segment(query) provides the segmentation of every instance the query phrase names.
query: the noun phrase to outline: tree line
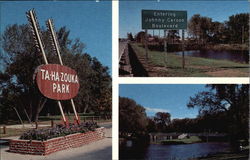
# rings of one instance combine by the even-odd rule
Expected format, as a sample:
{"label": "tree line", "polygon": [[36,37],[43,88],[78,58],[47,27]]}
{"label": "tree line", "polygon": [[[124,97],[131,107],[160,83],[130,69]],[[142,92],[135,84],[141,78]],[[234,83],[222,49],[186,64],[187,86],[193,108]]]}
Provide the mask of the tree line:
{"label": "tree line", "polygon": [[190,97],[186,107],[191,108],[197,107],[199,110],[199,115],[195,118],[171,119],[171,113],[161,112],[156,113],[154,117],[147,117],[145,110],[145,108],[135,102],[133,99],[122,97],[119,98],[119,131],[121,136],[128,135],[136,135],[147,134],[151,132],[167,132],[190,133],[202,133],[206,132],[215,133],[226,133],[229,135],[231,142],[235,143],[239,140],[243,140],[248,141],[249,131],[248,127],[249,111],[249,85],[246,84],[242,85],[231,84],[225,85],[220,84],[212,85],[213,84],[205,86],[210,89],[207,91],[200,92],[195,95]]}
{"label": "tree line", "polygon": [[[43,96],[39,91],[33,78],[35,69],[43,63],[42,55],[37,50],[31,33],[30,33],[28,25],[19,25],[15,24],[7,27],[1,36],[1,63],[3,68],[0,72],[0,121],[3,122],[17,119],[16,112],[13,110],[14,106],[20,113],[22,117],[26,117],[24,111],[28,113],[33,122],[38,120],[39,115],[60,115],[60,112],[56,102]],[[93,113],[97,115],[101,115],[107,118],[111,118],[112,88],[111,77],[109,73],[109,68],[101,64],[101,63],[97,58],[89,56],[91,55],[84,52],[85,44],[78,39],[70,39],[69,36],[70,32],[66,27],[62,27],[57,31],[57,35],[61,50],[61,54],[64,64],[77,71],[79,79],[80,87],[78,95],[74,99],[76,106],[77,113]],[[42,36],[49,63],[53,63],[60,64],[56,53],[52,49],[49,34],[46,30],[42,29]],[[73,113],[71,105],[69,101],[62,101],[62,105],[65,113]]]}
{"label": "tree line", "polygon": [[188,31],[192,38],[198,43],[204,44],[207,43],[230,43],[241,44],[246,43],[246,45],[249,41],[249,13],[239,13],[241,14],[237,14],[230,16],[228,21],[223,22],[213,21],[212,18],[211,18],[197,14],[193,15],[189,21],[188,26]]}

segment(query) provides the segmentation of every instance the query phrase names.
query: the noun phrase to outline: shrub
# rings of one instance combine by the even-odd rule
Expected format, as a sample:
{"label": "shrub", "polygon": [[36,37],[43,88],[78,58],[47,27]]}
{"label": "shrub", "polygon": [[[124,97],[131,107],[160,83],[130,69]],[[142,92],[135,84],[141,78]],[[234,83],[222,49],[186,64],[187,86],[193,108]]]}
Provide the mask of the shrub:
{"label": "shrub", "polygon": [[37,129],[33,129],[28,131],[24,133],[20,136],[20,139],[29,140],[38,140],[43,141],[49,139],[55,138],[56,137],[65,136],[70,134],[79,133],[84,133],[89,131],[93,131],[97,128],[99,127],[96,122],[87,122],[83,123],[79,124],[81,125],[69,124],[69,127],[66,127],[62,125],[55,125],[57,126],[53,128]]}

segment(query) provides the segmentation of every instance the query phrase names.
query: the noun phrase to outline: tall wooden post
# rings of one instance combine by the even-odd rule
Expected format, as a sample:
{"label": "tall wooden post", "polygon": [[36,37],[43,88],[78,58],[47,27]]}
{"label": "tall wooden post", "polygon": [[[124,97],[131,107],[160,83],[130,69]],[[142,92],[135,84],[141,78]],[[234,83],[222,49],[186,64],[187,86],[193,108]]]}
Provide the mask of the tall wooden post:
{"label": "tall wooden post", "polygon": [[51,122],[51,126],[53,129],[54,125],[54,120],[52,118]]}
{"label": "tall wooden post", "polygon": [[[62,59],[60,53],[60,48],[57,37],[55,31],[54,33],[53,23],[51,19],[50,18],[47,22],[47,26],[49,30],[51,35],[51,39],[53,44],[54,49],[55,47],[55,51],[56,51],[61,65],[63,65]],[[78,116],[76,111],[75,106],[73,99],[71,99],[71,103],[73,110],[73,111],[75,115],[75,119],[78,125],[79,123],[80,125],[80,120]]]}
{"label": "tall wooden post", "polygon": [[3,134],[6,134],[6,126],[4,124],[3,129]]}
{"label": "tall wooden post", "polygon": [[[35,15],[35,11],[34,10],[30,10],[27,14],[27,17],[30,22],[32,29],[36,44],[37,47],[41,52],[42,53],[45,64],[48,64],[47,58],[45,52],[44,47],[44,43],[43,43],[41,38],[40,35],[39,27],[37,19]],[[67,123],[60,101],[57,101],[59,108],[63,118],[64,124],[66,125]]]}
{"label": "tall wooden post", "polygon": [[29,117],[25,108],[24,111],[28,119],[30,124],[31,124],[32,127],[33,125],[30,118]]}
{"label": "tall wooden post", "polygon": [[24,129],[24,124],[16,108],[14,107],[13,107],[16,112],[19,119]]}
{"label": "tall wooden post", "polygon": [[185,31],[184,33],[185,30],[182,30],[182,69],[186,68],[185,67],[185,61],[184,48],[184,44],[185,38],[184,40],[184,35]]}

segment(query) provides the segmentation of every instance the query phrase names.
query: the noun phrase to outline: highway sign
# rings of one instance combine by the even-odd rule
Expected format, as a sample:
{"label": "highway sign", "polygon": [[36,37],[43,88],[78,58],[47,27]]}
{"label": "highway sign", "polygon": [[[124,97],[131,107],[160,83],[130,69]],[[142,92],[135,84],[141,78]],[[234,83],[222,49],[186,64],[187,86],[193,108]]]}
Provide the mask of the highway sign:
{"label": "highway sign", "polygon": [[142,19],[141,17],[142,23],[142,29],[170,29],[174,30],[183,29],[187,29],[187,11],[181,11],[163,10],[142,10]]}

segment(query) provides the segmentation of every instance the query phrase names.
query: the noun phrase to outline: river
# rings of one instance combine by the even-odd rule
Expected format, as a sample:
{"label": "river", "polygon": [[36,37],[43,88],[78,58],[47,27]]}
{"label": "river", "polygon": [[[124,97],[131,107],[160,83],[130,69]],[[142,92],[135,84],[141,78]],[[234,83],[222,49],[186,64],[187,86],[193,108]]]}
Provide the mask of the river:
{"label": "river", "polygon": [[[248,51],[222,51],[204,50],[194,50],[190,51],[184,51],[184,54],[188,56],[198,57],[214,59],[224,60],[228,60],[236,62],[244,63],[248,63],[249,61],[249,56]],[[182,52],[176,52],[177,55],[182,55]]]}
{"label": "river", "polygon": [[208,143],[196,143],[192,144],[176,145],[162,145],[158,144],[138,145],[132,145],[120,147],[119,154],[119,158],[122,159],[133,159],[140,160],[138,159],[153,160],[186,160],[192,158],[200,157],[202,156],[206,156],[209,154],[216,154],[214,153],[229,151],[231,146],[227,143],[210,142]]}

